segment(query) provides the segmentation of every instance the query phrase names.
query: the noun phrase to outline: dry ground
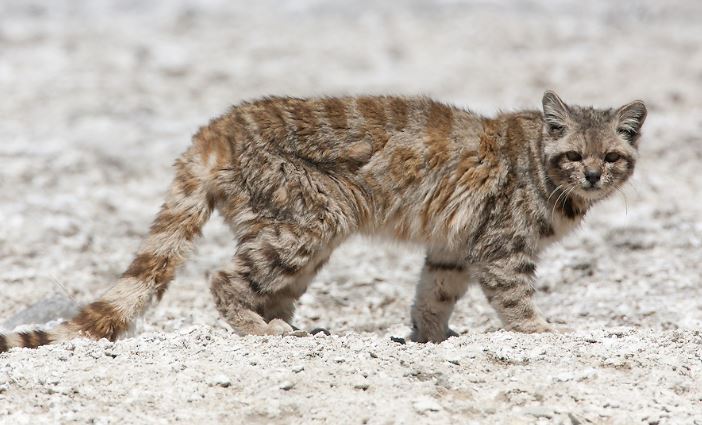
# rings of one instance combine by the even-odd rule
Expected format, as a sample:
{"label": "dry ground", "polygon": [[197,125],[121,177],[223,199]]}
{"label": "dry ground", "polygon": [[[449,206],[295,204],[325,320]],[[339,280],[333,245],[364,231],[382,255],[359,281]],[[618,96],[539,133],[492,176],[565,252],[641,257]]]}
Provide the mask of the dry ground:
{"label": "dry ground", "polygon": [[[477,289],[459,303],[452,325],[463,335],[439,345],[399,344],[388,337],[407,334],[408,310],[423,253],[415,249],[354,240],[341,247],[301,301],[297,324],[304,328],[327,326],[336,336],[305,338],[238,338],[217,317],[208,291],[207,274],[226,262],[233,251],[233,240],[217,217],[206,229],[198,253],[180,274],[159,307],[147,314],[140,335],[115,343],[82,341],[0,355],[0,423],[226,423],[505,423],[702,424],[702,214],[700,163],[702,154],[702,3],[693,1],[498,1],[494,2],[440,1],[223,1],[2,0],[0,10],[0,318],[9,319],[33,303],[64,293],[84,303],[106,289],[126,266],[158,207],[171,176],[170,165],[197,128],[238,100],[269,94],[308,95],[356,93],[426,94],[489,114],[500,108],[537,108],[544,89],[554,88],[568,101],[610,107],[641,97],[650,105],[637,175],[625,191],[593,212],[580,232],[546,253],[539,270],[538,303],[549,318],[579,329],[568,335],[521,335],[504,332]],[[44,317],[34,310],[18,318],[44,322],[57,314],[47,306]]]}

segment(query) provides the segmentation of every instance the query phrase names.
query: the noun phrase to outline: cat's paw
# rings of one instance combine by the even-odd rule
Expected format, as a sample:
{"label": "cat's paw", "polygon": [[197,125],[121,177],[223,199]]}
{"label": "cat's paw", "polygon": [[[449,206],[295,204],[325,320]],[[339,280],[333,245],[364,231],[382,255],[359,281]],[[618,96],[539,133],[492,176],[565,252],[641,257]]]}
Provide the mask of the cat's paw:
{"label": "cat's paw", "polygon": [[280,319],[275,318],[271,320],[267,325],[266,332],[264,332],[268,335],[275,335],[280,336],[284,335],[291,334],[295,332],[291,325],[286,322]]}
{"label": "cat's paw", "polygon": [[440,343],[449,338],[461,336],[458,333],[449,328],[445,333],[441,334],[437,333],[431,334],[432,333],[421,334],[417,329],[413,329],[412,333],[405,339],[418,343],[425,343],[429,342],[436,343]]}

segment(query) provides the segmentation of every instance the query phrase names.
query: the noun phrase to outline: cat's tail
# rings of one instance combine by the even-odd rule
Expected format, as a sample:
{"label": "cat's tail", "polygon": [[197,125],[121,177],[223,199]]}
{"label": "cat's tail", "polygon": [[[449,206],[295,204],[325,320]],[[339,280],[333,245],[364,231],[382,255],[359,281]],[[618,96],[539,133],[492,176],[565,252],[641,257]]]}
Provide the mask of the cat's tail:
{"label": "cat's tail", "polygon": [[130,265],[113,287],[97,300],[83,307],[75,317],[51,330],[38,330],[21,333],[0,335],[0,353],[15,347],[26,347],[33,348],[82,336],[97,339],[106,338],[113,341],[126,332],[138,317],[144,313],[148,306],[162,297],[178,268],[192,248],[194,240],[209,217],[214,207],[215,199],[208,187],[211,175],[219,159],[210,157],[223,155],[222,148],[215,149],[197,137],[202,135],[202,131],[196,137],[194,145],[175,162],[176,176],[171,185],[165,202],[152,224],[148,235],[141,245]]}

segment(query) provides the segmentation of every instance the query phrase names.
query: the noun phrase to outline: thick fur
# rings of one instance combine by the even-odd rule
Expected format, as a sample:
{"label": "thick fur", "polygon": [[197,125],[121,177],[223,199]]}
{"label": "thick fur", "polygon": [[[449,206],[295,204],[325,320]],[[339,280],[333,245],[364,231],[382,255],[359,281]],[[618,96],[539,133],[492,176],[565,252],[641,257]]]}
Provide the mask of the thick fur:
{"label": "thick fur", "polygon": [[616,110],[599,110],[566,105],[554,92],[545,93],[542,111],[507,112],[491,119],[428,99],[383,96],[310,99],[270,98],[240,104],[198,131],[189,150],[176,162],[176,175],[166,200],[136,256],[116,285],[97,301],[86,306],[75,318],[53,330],[0,336],[0,352],[15,347],[34,347],[79,336],[116,340],[152,302],[161,298],[212,211],[216,208],[232,228],[238,241],[231,264],[213,275],[211,289],[218,311],[238,334],[275,335],[290,333],[295,303],[336,246],[353,234],[379,235],[426,245],[427,255],[412,309],[413,340],[439,342],[454,334],[447,325],[455,303],[464,294],[470,280],[477,281],[507,328],[519,332],[553,331],[533,303],[533,283],[539,251],[577,226],[592,204],[618,189],[633,172],[641,125],[647,109],[639,100]]}

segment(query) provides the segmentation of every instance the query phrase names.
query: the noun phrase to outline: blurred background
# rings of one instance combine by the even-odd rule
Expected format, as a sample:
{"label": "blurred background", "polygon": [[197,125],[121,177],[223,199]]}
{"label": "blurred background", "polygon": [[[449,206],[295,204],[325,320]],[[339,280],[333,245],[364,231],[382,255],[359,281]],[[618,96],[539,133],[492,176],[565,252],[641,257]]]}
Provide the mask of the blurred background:
{"label": "blurred background", "polygon": [[[59,294],[84,303],[105,290],[125,268],[159,206],[172,174],[171,163],[187,146],[196,129],[241,100],[267,95],[424,94],[487,114],[503,109],[539,108],[542,91],[553,88],[568,102],[612,108],[641,97],[649,107],[640,161],[632,185],[589,217],[582,231],[546,254],[539,275],[539,303],[550,318],[582,328],[623,325],[659,328],[700,327],[702,320],[700,289],[702,181],[698,174],[702,155],[702,3],[695,1],[472,1],[268,0],[246,1],[204,0],[137,1],[133,0],[1,0],[0,5],[0,269],[0,318],[8,318],[32,303]],[[301,301],[299,321],[303,327],[325,326],[336,332],[363,331],[396,333],[406,332],[413,287],[423,256],[419,250],[355,240],[341,247]],[[193,323],[220,325],[209,294],[207,274],[225,263],[234,251],[233,239],[217,217],[207,228],[197,254],[181,273],[162,304],[147,317],[145,328],[171,330]],[[499,323],[476,289],[459,305],[453,327],[460,331],[498,329]]]}

